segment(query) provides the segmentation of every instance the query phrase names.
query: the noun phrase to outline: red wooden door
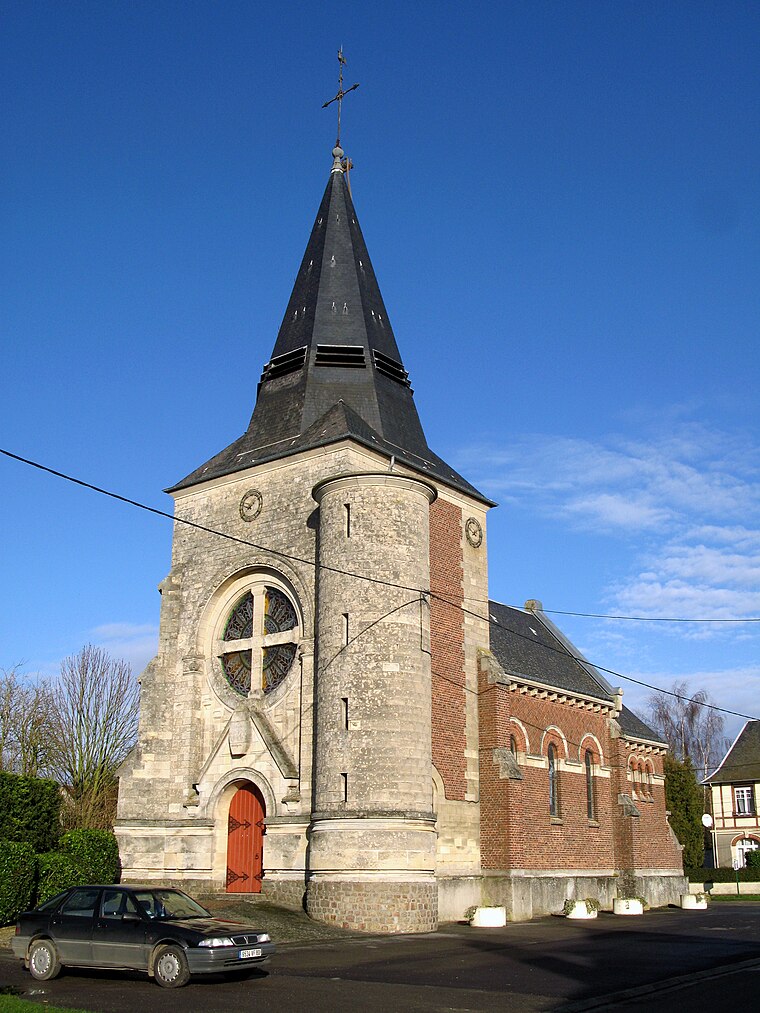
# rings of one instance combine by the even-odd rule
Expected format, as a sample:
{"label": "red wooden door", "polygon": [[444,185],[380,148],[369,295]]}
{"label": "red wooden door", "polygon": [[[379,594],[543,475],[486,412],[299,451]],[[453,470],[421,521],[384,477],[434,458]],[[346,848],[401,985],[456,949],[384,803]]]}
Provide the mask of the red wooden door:
{"label": "red wooden door", "polygon": [[228,841],[226,886],[227,892],[260,893],[263,868],[263,839],[265,808],[263,799],[257,788],[252,785],[245,785],[237,790],[231,801],[228,820]]}

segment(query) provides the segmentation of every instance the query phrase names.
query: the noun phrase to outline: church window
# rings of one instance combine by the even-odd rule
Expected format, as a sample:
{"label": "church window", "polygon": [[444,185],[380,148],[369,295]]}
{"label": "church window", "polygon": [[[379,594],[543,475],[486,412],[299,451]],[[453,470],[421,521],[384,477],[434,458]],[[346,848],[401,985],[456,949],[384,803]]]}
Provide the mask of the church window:
{"label": "church window", "polygon": [[295,607],[283,592],[273,587],[258,585],[237,600],[227,619],[222,638],[221,664],[226,678],[231,687],[242,695],[247,695],[255,688],[267,693],[280,684],[291,669],[296,654],[298,621]]}
{"label": "church window", "polygon": [[585,755],[586,796],[587,802],[587,815],[589,820],[595,820],[594,774],[593,767],[593,756],[590,750],[586,750]]}
{"label": "church window", "polygon": [[559,812],[558,780],[557,761],[557,754],[556,747],[551,743],[548,748],[549,795],[549,808],[551,817],[559,817]]}
{"label": "church window", "polygon": [[517,745],[516,740],[514,735],[510,735],[510,751],[515,757],[517,754]]}

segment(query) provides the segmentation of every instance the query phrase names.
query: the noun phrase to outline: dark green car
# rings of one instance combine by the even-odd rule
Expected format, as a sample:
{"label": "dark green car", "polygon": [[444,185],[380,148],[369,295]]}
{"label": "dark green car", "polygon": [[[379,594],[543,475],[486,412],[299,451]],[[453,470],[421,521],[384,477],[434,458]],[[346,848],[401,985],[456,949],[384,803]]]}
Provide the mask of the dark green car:
{"label": "dark green car", "polygon": [[74,887],[47,901],[34,910],[20,915],[11,944],[14,953],[37,980],[48,980],[58,975],[63,966],[144,970],[163,987],[178,987],[186,984],[192,975],[241,971],[260,964],[271,956],[275,949],[268,934],[245,924],[215,918],[204,908],[182,891],[148,886],[116,885]]}

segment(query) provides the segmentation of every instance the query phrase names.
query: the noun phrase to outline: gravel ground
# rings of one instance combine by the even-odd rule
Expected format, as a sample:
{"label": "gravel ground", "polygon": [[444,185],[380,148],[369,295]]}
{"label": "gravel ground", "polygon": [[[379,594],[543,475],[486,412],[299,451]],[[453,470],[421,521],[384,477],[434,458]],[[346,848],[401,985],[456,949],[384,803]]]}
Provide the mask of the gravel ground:
{"label": "gravel ground", "polygon": [[[276,944],[312,942],[363,935],[358,933],[314,922],[302,911],[296,911],[276,906],[264,900],[253,900],[240,896],[223,894],[209,897],[198,897],[199,902],[218,917],[249,923],[269,933]],[[14,933],[14,926],[0,927],[0,948],[10,949],[10,940]]]}

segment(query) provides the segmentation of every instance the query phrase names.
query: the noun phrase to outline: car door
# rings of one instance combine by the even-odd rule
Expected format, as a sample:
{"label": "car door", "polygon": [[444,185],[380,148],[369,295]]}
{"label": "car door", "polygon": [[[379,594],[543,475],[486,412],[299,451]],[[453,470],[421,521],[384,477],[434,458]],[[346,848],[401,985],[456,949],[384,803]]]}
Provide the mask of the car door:
{"label": "car door", "polygon": [[57,948],[61,962],[65,964],[92,964],[92,937],[94,920],[99,900],[100,888],[84,887],[73,890],[50,919],[50,931]]}
{"label": "car door", "polygon": [[103,889],[100,906],[93,930],[92,941],[93,962],[99,966],[106,966],[147,969],[148,963],[148,948],[146,941],[148,923],[140,913],[136,903],[130,893],[122,888]]}

